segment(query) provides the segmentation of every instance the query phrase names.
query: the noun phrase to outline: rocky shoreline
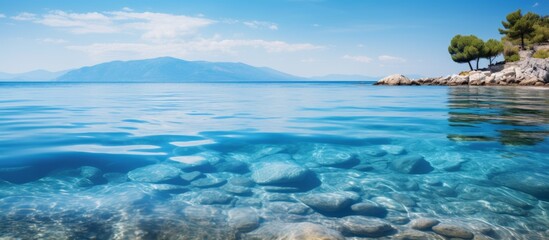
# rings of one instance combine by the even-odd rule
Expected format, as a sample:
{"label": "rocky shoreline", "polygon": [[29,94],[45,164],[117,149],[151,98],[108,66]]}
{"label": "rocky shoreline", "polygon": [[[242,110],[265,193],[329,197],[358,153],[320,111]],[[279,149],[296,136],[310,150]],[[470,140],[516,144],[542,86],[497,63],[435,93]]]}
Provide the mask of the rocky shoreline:
{"label": "rocky shoreline", "polygon": [[459,86],[463,85],[478,86],[536,86],[549,87],[549,59],[538,59],[528,57],[518,62],[505,64],[493,65],[483,71],[473,71],[456,74],[443,77],[425,78],[412,80],[400,74],[391,75],[378,81],[373,85],[417,85],[428,86],[432,85],[439,86]]}

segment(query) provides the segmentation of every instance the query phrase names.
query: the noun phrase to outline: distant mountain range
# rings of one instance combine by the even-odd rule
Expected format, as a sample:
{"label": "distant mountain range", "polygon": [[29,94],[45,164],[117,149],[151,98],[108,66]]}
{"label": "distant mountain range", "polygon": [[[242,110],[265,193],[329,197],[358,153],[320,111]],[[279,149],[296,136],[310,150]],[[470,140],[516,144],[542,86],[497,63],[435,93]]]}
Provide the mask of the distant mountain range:
{"label": "distant mountain range", "polygon": [[53,80],[68,72],[68,70],[66,71],[52,72],[44,70],[37,70],[33,71],[15,74],[5,73],[0,72],[0,81],[48,81]]}
{"label": "distant mountain range", "polygon": [[217,82],[240,81],[353,81],[375,81],[381,79],[378,77],[372,77],[368,76],[335,74],[309,78],[305,78],[291,75],[266,67],[255,67],[243,63],[221,62],[191,61],[187,61],[171,57],[160,57],[160,58],[126,61],[114,61],[81,68],[77,69],[57,72],[52,72],[41,70],[18,74],[0,73],[0,80],[9,81],[48,81],[71,82]]}
{"label": "distant mountain range", "polygon": [[161,57],[161,58],[127,61],[115,61],[82,68],[70,71],[56,78],[57,81],[81,82],[201,82],[224,81],[280,81],[303,80],[300,77],[294,76],[265,67],[255,67],[241,63],[220,62],[188,61],[170,57]]}

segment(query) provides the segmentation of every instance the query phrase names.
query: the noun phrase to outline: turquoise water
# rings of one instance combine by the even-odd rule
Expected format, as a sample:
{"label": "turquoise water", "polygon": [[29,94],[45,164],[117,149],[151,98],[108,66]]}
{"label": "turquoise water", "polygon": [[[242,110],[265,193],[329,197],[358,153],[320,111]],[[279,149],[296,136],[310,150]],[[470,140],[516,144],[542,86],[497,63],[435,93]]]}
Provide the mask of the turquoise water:
{"label": "turquoise water", "polygon": [[197,84],[32,84],[2,83],[0,90],[0,238],[35,239],[300,239],[323,235],[325,239],[352,238],[411,239],[410,234],[422,234],[419,239],[442,239],[442,230],[411,231],[413,222],[420,218],[431,218],[473,234],[478,239],[549,239],[549,88],[427,87],[385,87],[351,83],[233,83]]}

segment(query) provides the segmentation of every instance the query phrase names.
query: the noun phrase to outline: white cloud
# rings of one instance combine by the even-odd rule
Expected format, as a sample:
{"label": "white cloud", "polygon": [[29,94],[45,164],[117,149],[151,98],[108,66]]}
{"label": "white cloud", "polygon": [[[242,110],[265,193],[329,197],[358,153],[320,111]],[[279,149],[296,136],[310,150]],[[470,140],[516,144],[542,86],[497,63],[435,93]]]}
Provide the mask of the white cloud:
{"label": "white cloud", "polygon": [[141,13],[131,12],[113,12],[111,13],[113,19],[117,21],[128,21],[128,23],[123,24],[123,27],[144,31],[143,38],[148,39],[154,39],[175,38],[179,36],[193,33],[198,29],[213,24],[215,21],[209,19],[196,17],[192,17],[181,15],[176,15],[161,13],[145,12]]}
{"label": "white cloud", "polygon": [[539,5],[539,3],[537,2],[535,3],[534,3],[532,7],[538,7]]}
{"label": "white cloud", "polygon": [[110,55],[114,53],[130,53],[145,57],[172,55],[182,55],[193,52],[217,52],[236,53],[239,48],[259,48],[271,53],[286,52],[293,52],[319,49],[323,47],[307,43],[302,43],[294,44],[281,41],[252,40],[240,39],[219,39],[213,38],[211,39],[204,39],[182,42],[176,42],[159,44],[151,43],[97,43],[89,45],[68,46],[68,49],[85,52],[93,56]]}
{"label": "white cloud", "polygon": [[263,29],[278,30],[278,25],[274,23],[261,21],[257,21],[253,20],[255,21],[247,21],[243,22],[243,24],[251,28],[258,29]]}
{"label": "white cloud", "polygon": [[42,43],[53,44],[63,44],[69,42],[63,39],[51,38],[40,38],[42,39],[37,39],[38,41]]}
{"label": "white cloud", "polygon": [[30,21],[38,19],[36,18],[38,17],[34,14],[26,12],[23,12],[13,17],[12,18],[12,19],[20,21]]}
{"label": "white cloud", "polygon": [[399,57],[392,56],[386,55],[382,55],[378,57],[379,61],[391,63],[402,63],[406,62],[406,59]]}
{"label": "white cloud", "polygon": [[300,62],[307,63],[313,63],[318,61],[317,59],[311,58],[307,58],[305,59],[301,59]]}
{"label": "white cloud", "polygon": [[195,32],[199,28],[207,26],[216,22],[209,19],[182,15],[148,12],[139,12],[128,11],[132,9],[123,9],[126,11],[104,12],[72,13],[56,10],[48,13],[39,17],[33,14],[25,13],[18,15],[18,20],[33,21],[47,26],[65,29],[73,33],[81,34],[92,33],[115,33],[127,31],[137,31],[145,39],[170,39]]}
{"label": "white cloud", "polygon": [[373,60],[369,57],[365,56],[357,56],[349,55],[345,55],[341,58],[348,60],[364,63],[369,63]]}
{"label": "white cloud", "polygon": [[118,32],[119,30],[110,17],[102,13],[95,12],[83,13],[69,13],[62,11],[56,10],[48,13],[35,20],[35,22],[48,26],[53,27],[64,28],[74,33],[84,34],[85,33],[109,33]]}
{"label": "white cloud", "polygon": [[6,18],[6,15],[0,13],[0,18]]}
{"label": "white cloud", "polygon": [[128,12],[130,12],[135,11],[131,8],[127,7],[123,7],[122,10]]}

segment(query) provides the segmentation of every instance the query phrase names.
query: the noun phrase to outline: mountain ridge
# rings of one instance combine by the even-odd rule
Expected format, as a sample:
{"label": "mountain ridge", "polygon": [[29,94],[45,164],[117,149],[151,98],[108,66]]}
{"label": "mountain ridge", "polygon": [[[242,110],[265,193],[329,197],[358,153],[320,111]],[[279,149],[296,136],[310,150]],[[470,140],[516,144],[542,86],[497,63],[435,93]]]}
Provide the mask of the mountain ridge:
{"label": "mountain ridge", "polygon": [[287,81],[304,80],[304,78],[291,75],[266,67],[256,67],[242,63],[224,62],[188,61],[171,57],[160,57],[150,59],[123,61],[113,61],[90,66],[84,67],[70,71],[56,78],[55,81],[82,82],[207,82],[246,81]]}

